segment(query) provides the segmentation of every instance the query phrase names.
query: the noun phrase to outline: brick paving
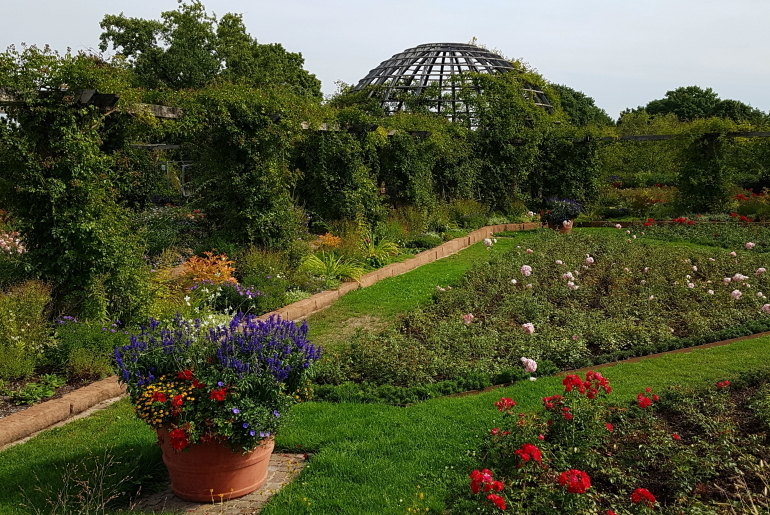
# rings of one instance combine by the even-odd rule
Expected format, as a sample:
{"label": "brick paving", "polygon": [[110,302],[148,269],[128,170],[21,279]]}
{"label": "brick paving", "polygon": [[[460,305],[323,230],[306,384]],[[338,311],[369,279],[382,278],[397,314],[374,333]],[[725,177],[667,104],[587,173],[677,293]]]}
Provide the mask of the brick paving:
{"label": "brick paving", "polygon": [[173,494],[170,485],[163,491],[141,499],[133,507],[133,511],[139,513],[163,513],[205,515],[245,515],[258,513],[274,494],[287,484],[302,470],[306,461],[303,454],[274,453],[271,457],[268,472],[268,477],[264,485],[256,491],[240,498],[231,500],[215,498],[211,503],[200,503],[185,501],[178,498]]}

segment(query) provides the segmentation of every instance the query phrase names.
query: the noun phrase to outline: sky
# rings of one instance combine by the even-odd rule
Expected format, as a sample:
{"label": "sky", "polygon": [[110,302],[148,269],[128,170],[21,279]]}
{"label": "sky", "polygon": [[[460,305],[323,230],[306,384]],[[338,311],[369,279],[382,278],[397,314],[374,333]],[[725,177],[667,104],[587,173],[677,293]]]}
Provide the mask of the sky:
{"label": "sky", "polygon": [[[478,43],[511,59],[522,59],[552,83],[563,84],[588,95],[614,119],[622,110],[644,105],[681,86],[711,87],[721,98],[739,100],[768,113],[770,103],[770,0],[472,0],[387,0],[203,0],[205,7],[219,17],[228,12],[241,13],[248,32],[261,43],[281,43],[287,50],[303,54],[306,69],[320,78],[326,96],[337,91],[337,80],[353,85],[381,62],[406,49],[425,43],[466,43],[475,37]],[[12,44],[48,45],[60,51],[99,50],[100,23],[105,14],[123,14],[128,17],[159,19],[162,11],[177,9],[177,0],[0,0],[0,52]]]}

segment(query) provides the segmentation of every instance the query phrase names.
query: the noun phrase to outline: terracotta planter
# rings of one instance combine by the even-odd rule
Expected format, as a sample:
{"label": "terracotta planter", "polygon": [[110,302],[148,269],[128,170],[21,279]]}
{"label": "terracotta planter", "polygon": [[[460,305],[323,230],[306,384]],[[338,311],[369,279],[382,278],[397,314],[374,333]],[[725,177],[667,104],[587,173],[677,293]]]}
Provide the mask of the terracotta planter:
{"label": "terracotta planter", "polygon": [[549,228],[557,231],[562,234],[568,234],[572,231],[573,225],[573,220],[568,220],[566,225],[562,224],[555,224],[552,222],[547,222]]}
{"label": "terracotta planter", "polygon": [[161,429],[158,433],[163,455],[163,460],[169,472],[173,493],[183,500],[200,502],[208,502],[238,498],[255,491],[263,485],[267,478],[269,462],[274,446],[273,438],[265,439],[261,445],[247,454],[232,450],[218,442],[202,443],[191,445],[183,451],[174,451],[170,444],[170,438],[167,430]]}

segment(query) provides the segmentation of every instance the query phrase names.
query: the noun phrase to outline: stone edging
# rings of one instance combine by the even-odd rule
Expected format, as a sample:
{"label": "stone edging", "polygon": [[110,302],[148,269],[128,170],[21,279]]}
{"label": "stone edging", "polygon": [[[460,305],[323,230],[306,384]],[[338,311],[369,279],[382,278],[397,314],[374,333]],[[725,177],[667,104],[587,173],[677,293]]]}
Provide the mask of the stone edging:
{"label": "stone edging", "polygon": [[[338,298],[360,287],[368,287],[386,278],[396,276],[455,253],[492,236],[495,232],[531,230],[543,227],[540,223],[520,223],[489,226],[473,231],[466,236],[454,239],[432,249],[422,252],[403,262],[389,265],[364,275],[356,282],[344,282],[338,290],[325,291],[261,316],[262,320],[272,315],[278,315],[285,319],[296,320],[332,305]],[[125,386],[117,383],[117,376],[112,376],[64,395],[60,398],[46,401],[0,419],[0,450],[33,434],[70,419],[101,402],[118,397],[125,394]]]}

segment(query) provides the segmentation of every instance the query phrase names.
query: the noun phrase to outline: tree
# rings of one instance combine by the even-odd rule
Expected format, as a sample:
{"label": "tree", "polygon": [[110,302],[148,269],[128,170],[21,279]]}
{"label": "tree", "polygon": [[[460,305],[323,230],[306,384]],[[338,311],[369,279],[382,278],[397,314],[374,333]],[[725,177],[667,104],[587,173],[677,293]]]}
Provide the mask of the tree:
{"label": "tree", "polygon": [[697,86],[689,86],[666,92],[665,98],[651,101],[643,109],[651,115],[674,114],[682,121],[690,121],[703,118],[714,117],[729,119],[739,122],[746,121],[753,123],[766,123],[769,118],[767,114],[740,101],[727,99],[722,101],[711,88],[702,89]]}
{"label": "tree", "polygon": [[320,83],[316,77],[303,69],[304,61],[301,54],[288,52],[279,44],[260,44],[247,33],[241,15],[229,13],[218,20],[215,15],[208,15],[200,0],[193,0],[189,5],[180,0],[178,10],[162,12],[160,21],[126,17],[122,14],[105,16],[101,22],[102,32],[100,47],[103,52],[112,47],[124,57],[136,72],[140,86],[149,89],[163,87],[176,89],[201,88],[217,79],[243,83],[255,87],[281,86],[301,95],[321,98]]}
{"label": "tree", "polygon": [[602,109],[595,105],[594,99],[565,85],[554,84],[552,87],[558,94],[562,108],[568,116],[572,124],[579,126],[595,125],[602,126],[610,126],[614,125],[612,118]]}

